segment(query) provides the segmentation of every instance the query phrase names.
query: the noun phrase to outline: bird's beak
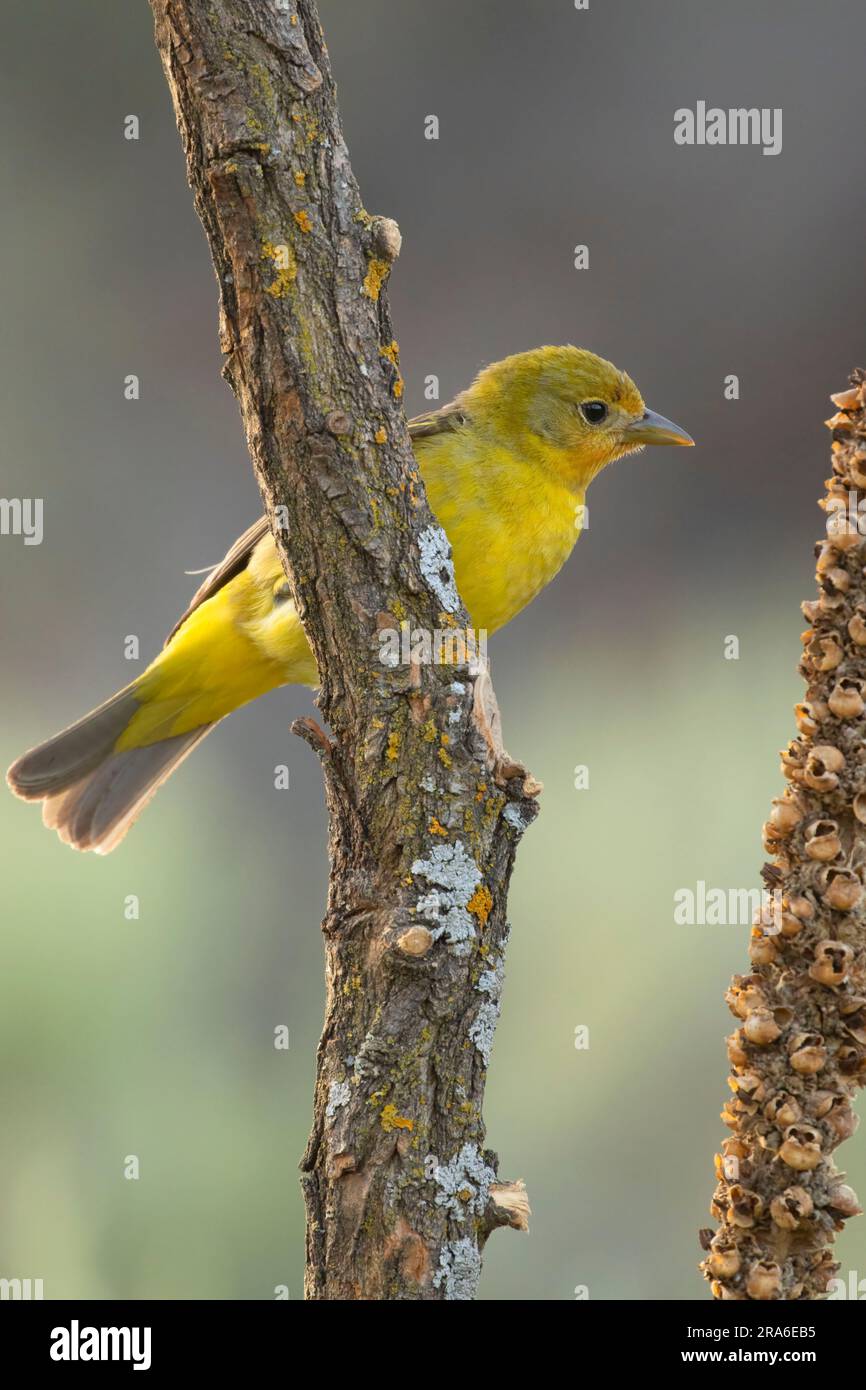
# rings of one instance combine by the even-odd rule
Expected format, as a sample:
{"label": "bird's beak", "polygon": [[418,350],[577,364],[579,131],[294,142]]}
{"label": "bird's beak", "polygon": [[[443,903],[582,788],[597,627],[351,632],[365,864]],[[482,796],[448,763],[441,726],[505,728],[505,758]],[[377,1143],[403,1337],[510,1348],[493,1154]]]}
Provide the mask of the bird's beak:
{"label": "bird's beak", "polygon": [[623,438],[631,444],[640,445],[671,445],[694,446],[694,441],[690,435],[678,425],[653,411],[647,410],[641,418],[626,427]]}

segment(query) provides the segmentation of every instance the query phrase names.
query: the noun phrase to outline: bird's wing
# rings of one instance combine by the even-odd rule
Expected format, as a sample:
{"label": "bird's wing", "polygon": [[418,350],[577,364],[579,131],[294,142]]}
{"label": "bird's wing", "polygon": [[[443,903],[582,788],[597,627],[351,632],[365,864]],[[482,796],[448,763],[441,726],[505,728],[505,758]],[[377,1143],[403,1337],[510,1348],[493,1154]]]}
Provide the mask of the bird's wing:
{"label": "bird's wing", "polygon": [[[210,571],[169,633],[164,645],[168,644],[192,613],[245,568],[256,545],[269,531],[268,518],[263,516],[245,531],[230,548],[223,560]],[[412,440],[459,429],[467,422],[467,416],[457,400],[436,410],[414,418],[407,424]]]}
{"label": "bird's wing", "polygon": [[408,424],[410,437],[414,440],[450,431],[455,431],[467,424],[468,416],[459,399],[433,411],[414,418]]}
{"label": "bird's wing", "polygon": [[167,637],[164,646],[169,643],[184,623],[193,612],[246,567],[253,550],[258,543],[270,531],[267,517],[263,516],[245,531],[233,544],[222,561],[213,568],[196,591],[186,609],[177,621]]}

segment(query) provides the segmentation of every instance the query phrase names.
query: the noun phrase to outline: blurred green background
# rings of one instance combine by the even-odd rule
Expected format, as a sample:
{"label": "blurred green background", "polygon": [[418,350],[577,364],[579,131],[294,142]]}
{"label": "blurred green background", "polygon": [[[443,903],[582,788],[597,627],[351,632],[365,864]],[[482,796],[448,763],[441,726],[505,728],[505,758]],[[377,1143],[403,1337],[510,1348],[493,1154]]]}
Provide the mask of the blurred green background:
{"label": "blurred green background", "polygon": [[[550,340],[589,345],[631,371],[651,405],[689,428],[700,447],[626,460],[593,486],[589,530],[554,586],[490,645],[509,747],[545,782],[542,816],[523,841],[512,891],[507,983],[488,1086],[487,1128],[505,1176],[526,1178],[535,1215],[529,1237],[498,1233],[487,1248],[484,1299],[570,1299],[581,1284],[597,1299],[702,1298],[696,1228],[707,1223],[731,1018],[720,1000],[731,971],[745,968],[748,927],[674,926],[677,887],[758,887],[761,821],[780,784],[776,751],[791,735],[801,598],[811,595],[811,544],[821,525],[813,504],[828,466],[827,397],[865,357],[862,182],[847,149],[864,118],[855,0],[696,6],[688,0],[526,6],[516,0],[321,0],[349,145],[368,209],[397,217],[405,238],[391,293],[412,414],[423,408],[424,376],[440,375],[443,402],[488,360]],[[76,856],[40,828],[38,811],[0,795],[0,1043],[0,1276],[44,1278],[46,1297],[270,1298],[279,1283],[302,1296],[303,1226],[296,1166],[306,1140],[323,995],[320,931],[327,872],[319,766],[288,728],[312,698],[290,689],[236,715],[182,769],[113,858]],[[3,5],[0,170],[4,185],[2,495],[45,498],[45,543],[0,537],[4,765],[134,676],[123,638],[136,633],[146,661],[195,586],[183,571],[215,562],[259,507],[234,403],[219,378],[215,283],[191,201],[145,2]],[[676,148],[672,112],[696,102],[784,108],[784,150]],[[858,1220],[837,1246],[844,1270],[866,1271],[866,1222]],[[866,1190],[866,1146],[859,1135],[839,1155],[855,1186]],[[590,271],[573,270],[574,244],[590,244]],[[141,401],[124,401],[123,377],[141,376]],[[291,790],[273,789],[274,764],[290,765]],[[741,400],[723,400],[725,374],[740,375]],[[141,117],[141,140],[122,139],[128,113]],[[428,113],[441,120],[439,143],[422,138]],[[590,789],[574,790],[575,765],[590,767]],[[290,1028],[290,1051],[273,1049],[278,1024]],[[590,1027],[590,1050],[574,1050],[576,1026]],[[139,895],[140,920],[125,920],[126,895]],[[729,633],[740,637],[740,660],[722,656]],[[122,1176],[128,1154],[140,1159],[140,1181]]]}

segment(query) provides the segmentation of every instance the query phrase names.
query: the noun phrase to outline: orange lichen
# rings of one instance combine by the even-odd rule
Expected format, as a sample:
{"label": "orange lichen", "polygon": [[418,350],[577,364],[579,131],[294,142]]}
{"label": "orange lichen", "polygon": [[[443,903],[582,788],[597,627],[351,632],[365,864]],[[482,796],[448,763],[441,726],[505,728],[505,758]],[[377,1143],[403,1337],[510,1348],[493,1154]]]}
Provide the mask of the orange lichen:
{"label": "orange lichen", "polygon": [[262,258],[272,262],[277,272],[276,277],[271,284],[265,287],[266,292],[274,298],[284,298],[297,277],[297,264],[291,249],[286,245],[276,245],[268,240],[262,243]]}
{"label": "orange lichen", "polygon": [[375,257],[370,260],[367,273],[363,283],[363,293],[373,301],[378,301],[382,287],[390,271],[390,262]]}
{"label": "orange lichen", "polygon": [[467,910],[476,916],[481,926],[485,927],[493,905],[493,899],[489,890],[482,883],[476,889],[472,897],[467,904]]}
{"label": "orange lichen", "polygon": [[387,1132],[397,1129],[412,1131],[415,1123],[410,1119],[398,1114],[396,1106],[392,1103],[385,1106],[381,1113],[380,1120],[382,1128]]}
{"label": "orange lichen", "polygon": [[433,817],[429,825],[428,830],[430,834],[439,835],[443,837],[447,837],[447,831],[441,824],[437,818]]}
{"label": "orange lichen", "polygon": [[374,436],[375,443],[381,445],[387,442],[388,435],[384,427],[380,427],[376,432]]}
{"label": "orange lichen", "polygon": [[392,388],[395,399],[401,399],[405,389],[405,382],[399,370],[399,344],[395,339],[390,344],[380,349],[380,355],[392,364],[398,373]]}
{"label": "orange lichen", "polygon": [[309,214],[305,209],[294,213],[294,220],[303,234],[309,234],[312,229],[312,223]]}

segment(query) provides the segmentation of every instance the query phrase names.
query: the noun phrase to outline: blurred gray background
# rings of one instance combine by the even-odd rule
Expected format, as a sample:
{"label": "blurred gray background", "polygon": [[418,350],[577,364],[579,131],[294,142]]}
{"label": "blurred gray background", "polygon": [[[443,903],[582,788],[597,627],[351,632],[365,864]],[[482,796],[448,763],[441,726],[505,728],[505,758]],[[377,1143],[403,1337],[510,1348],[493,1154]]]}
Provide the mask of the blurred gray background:
{"label": "blurred gray background", "polygon": [[[348,142],[367,208],[397,218],[405,239],[391,291],[411,414],[424,408],[423,377],[437,373],[445,401],[487,361],[544,342],[574,341],[610,357],[634,376],[650,405],[690,429],[698,449],[654,451],[611,468],[590,492],[590,528],[555,585],[490,645],[509,746],[544,782],[543,813],[521,848],[512,895],[508,978],[488,1087],[487,1128],[505,1176],[526,1178],[534,1211],[531,1235],[496,1234],[488,1247],[481,1295],[490,1300],[573,1298],[702,1298],[696,1228],[707,1223],[731,1019],[720,999],[731,971],[745,968],[748,927],[674,926],[673,891],[686,886],[758,887],[761,821],[780,784],[776,751],[791,736],[801,599],[812,594],[811,544],[821,526],[814,503],[828,469],[827,398],[865,358],[861,7],[857,0],[732,0],[720,7],[679,0],[593,0],[587,13],[565,0],[321,0]],[[312,698],[296,689],[276,693],[232,718],[180,772],[111,859],[76,856],[41,828],[38,811],[0,795],[3,923],[0,939],[0,1276],[43,1277],[46,1297],[270,1298],[277,1283],[301,1297],[303,1228],[296,1164],[305,1145],[323,993],[319,926],[327,878],[319,766],[288,728]],[[145,0],[2,3],[2,495],[45,498],[44,544],[0,537],[3,703],[0,764],[78,716],[144,667],[196,584],[183,570],[214,563],[259,509],[235,404],[219,375],[215,281],[190,194]],[[676,147],[672,113],[701,99],[711,105],[783,107],[783,150]],[[844,1270],[866,1271],[866,1222],[859,1220],[838,1244]],[[838,1155],[855,1186],[866,1187],[863,1134]],[[139,635],[143,662],[124,661],[125,635]],[[124,401],[123,377],[140,375],[141,401]],[[274,790],[273,766],[290,765],[291,790]],[[590,245],[590,270],[574,271],[575,244]],[[290,1027],[291,1051],[274,1051],[273,1028]],[[574,765],[590,766],[590,790],[573,789]],[[726,374],[740,376],[741,400],[723,399]],[[140,141],[122,138],[128,113],[141,117]],[[722,659],[726,635],[740,637],[740,661]],[[426,115],[439,115],[441,140],[423,139]],[[140,1181],[122,1177],[127,1154],[140,1157]],[[590,1027],[590,1051],[574,1050],[575,1026]],[[123,918],[129,893],[140,895],[140,921]]]}

